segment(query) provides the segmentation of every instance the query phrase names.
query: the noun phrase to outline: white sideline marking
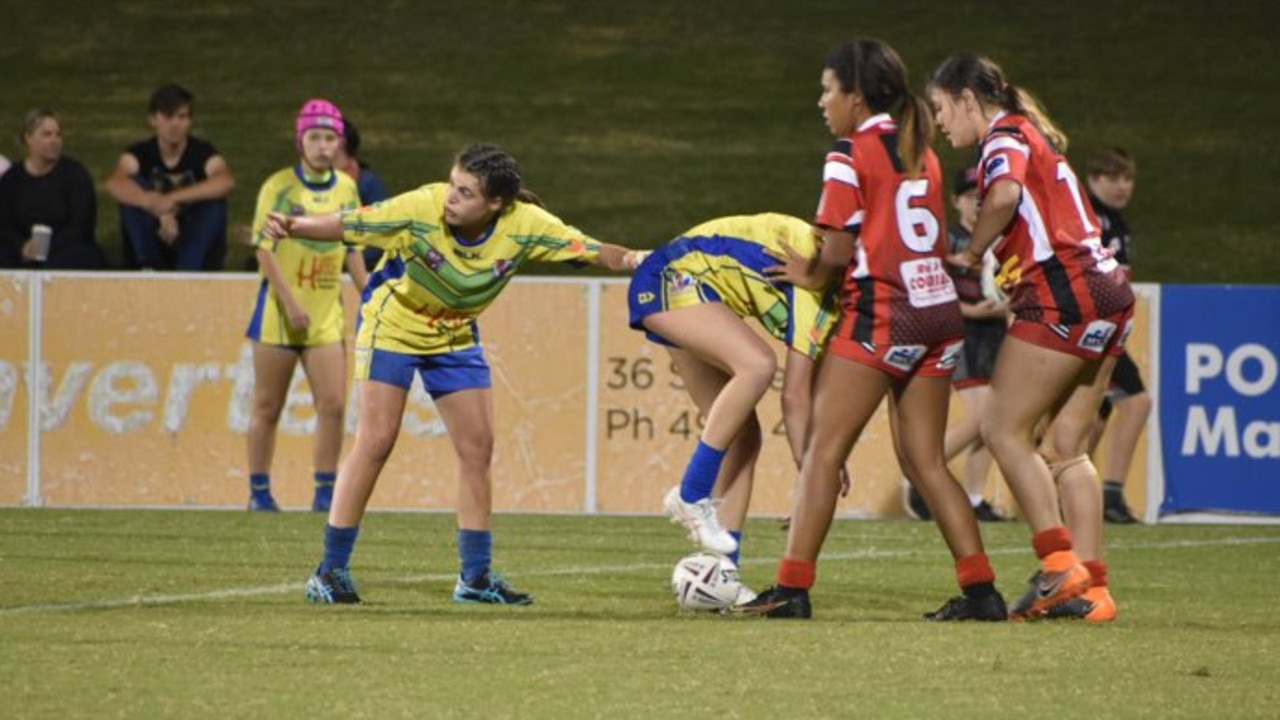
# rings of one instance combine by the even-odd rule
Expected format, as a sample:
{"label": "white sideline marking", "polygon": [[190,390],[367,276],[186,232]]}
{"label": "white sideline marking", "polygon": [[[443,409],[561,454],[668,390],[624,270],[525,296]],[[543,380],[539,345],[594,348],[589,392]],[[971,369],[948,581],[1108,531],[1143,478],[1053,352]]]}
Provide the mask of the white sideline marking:
{"label": "white sideline marking", "polygon": [[[73,603],[34,604],[0,608],[0,617],[30,614],[135,608],[216,601],[234,598],[301,593],[304,581],[262,586],[233,588],[196,593],[135,596]],[[1195,548],[1219,546],[1270,544],[1280,543],[1280,537],[1245,537],[1203,541],[1183,540],[1109,545],[1108,553],[1133,550]],[[663,562],[608,566],[570,567],[510,574],[511,577],[538,577],[574,575],[622,574],[654,570],[666,570],[671,563]],[[823,553],[819,559],[824,562],[848,560],[893,558],[922,554],[917,551],[901,550],[883,550],[871,548],[844,553]],[[374,585],[411,585],[455,580],[456,573],[434,573],[383,580]],[[989,549],[987,555],[1009,555],[1027,553],[1027,547]],[[776,558],[745,559],[742,565],[757,565],[777,562]]]}

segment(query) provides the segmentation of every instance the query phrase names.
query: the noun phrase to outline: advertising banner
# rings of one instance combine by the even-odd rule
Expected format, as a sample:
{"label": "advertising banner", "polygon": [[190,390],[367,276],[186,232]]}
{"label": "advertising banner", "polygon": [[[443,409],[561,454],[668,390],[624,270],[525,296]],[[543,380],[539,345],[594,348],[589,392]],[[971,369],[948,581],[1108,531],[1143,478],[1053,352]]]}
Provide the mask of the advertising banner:
{"label": "advertising banner", "polygon": [[1160,394],[1159,400],[1165,486],[1161,515],[1192,512],[1280,514],[1280,344],[1280,288],[1236,286],[1167,286],[1162,287]]}

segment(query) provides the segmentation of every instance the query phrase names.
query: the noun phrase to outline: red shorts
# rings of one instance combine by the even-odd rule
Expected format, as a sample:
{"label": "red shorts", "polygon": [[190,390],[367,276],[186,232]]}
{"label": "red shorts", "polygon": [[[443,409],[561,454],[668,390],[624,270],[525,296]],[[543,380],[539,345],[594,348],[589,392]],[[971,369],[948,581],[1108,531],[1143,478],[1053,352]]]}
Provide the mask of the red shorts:
{"label": "red shorts", "polygon": [[1092,360],[1107,356],[1119,356],[1124,352],[1124,348],[1133,326],[1134,309],[1132,305],[1126,309],[1106,317],[1075,325],[1049,324],[1015,318],[1009,330],[1009,334],[1031,344],[1086,359]]}
{"label": "red shorts", "polygon": [[879,347],[836,336],[829,341],[828,352],[839,357],[880,370],[896,379],[905,379],[912,376],[933,377],[950,377],[960,357],[964,339],[956,338],[930,346],[922,345],[903,345]]}

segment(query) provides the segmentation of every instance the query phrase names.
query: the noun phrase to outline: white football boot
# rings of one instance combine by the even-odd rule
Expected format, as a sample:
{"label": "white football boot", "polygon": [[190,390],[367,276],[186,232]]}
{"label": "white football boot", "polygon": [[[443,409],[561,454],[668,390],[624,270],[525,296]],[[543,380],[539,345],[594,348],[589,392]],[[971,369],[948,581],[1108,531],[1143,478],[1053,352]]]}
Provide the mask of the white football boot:
{"label": "white football boot", "polygon": [[673,524],[682,524],[689,532],[690,539],[704,550],[724,555],[728,555],[737,549],[737,542],[730,533],[723,528],[710,498],[706,498],[689,504],[681,499],[679,485],[666,494],[664,504]]}

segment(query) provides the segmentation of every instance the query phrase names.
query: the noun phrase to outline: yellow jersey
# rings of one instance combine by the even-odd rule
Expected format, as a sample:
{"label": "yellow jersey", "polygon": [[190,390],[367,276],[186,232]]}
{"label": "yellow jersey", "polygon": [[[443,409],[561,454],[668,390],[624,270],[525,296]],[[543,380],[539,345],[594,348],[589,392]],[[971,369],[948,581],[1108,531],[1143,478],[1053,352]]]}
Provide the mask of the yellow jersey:
{"label": "yellow jersey", "polygon": [[595,263],[600,251],[600,243],[536,205],[517,201],[504,210],[486,235],[473,241],[457,237],[443,218],[448,184],[435,182],[374,205],[345,213],[342,219],[346,242],[380,248],[387,252],[382,263],[371,277],[365,290],[356,347],[422,355],[444,354],[477,345],[476,318],[487,308],[526,261]]}
{"label": "yellow jersey", "polygon": [[306,347],[341,342],[344,332],[344,315],[341,302],[341,278],[347,249],[341,245],[298,238],[276,241],[264,236],[263,231],[269,214],[275,212],[294,216],[342,211],[358,208],[359,200],[355,182],[346,174],[330,170],[324,182],[312,183],[305,180],[299,166],[280,170],[268,178],[259,192],[252,229],[253,246],[273,253],[284,280],[311,318],[310,329],[299,332],[289,327],[285,307],[260,269],[261,282],[250,324],[245,336],[263,343],[293,347]]}

